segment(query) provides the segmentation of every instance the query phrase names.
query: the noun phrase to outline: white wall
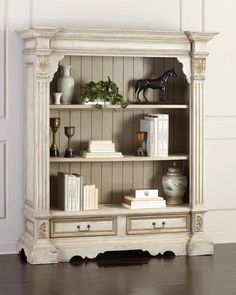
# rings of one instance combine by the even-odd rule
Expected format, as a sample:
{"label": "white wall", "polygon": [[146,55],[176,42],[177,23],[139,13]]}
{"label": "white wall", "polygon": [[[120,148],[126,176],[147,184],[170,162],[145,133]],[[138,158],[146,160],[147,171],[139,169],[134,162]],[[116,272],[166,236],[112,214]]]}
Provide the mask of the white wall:
{"label": "white wall", "polygon": [[235,75],[236,61],[235,57],[236,47],[236,20],[235,16],[236,4],[234,0],[217,1],[213,0],[151,0],[144,1],[130,0],[98,0],[56,0],[52,1],[44,0],[0,0],[0,253],[15,252],[16,242],[23,229],[22,207],[23,201],[23,90],[22,42],[14,32],[18,27],[33,25],[82,27],[87,28],[128,28],[178,30],[205,30],[220,31],[219,35],[209,44],[210,54],[208,61],[205,105],[206,109],[205,168],[205,194],[206,204],[209,211],[206,217],[206,226],[209,236],[216,242],[236,242],[236,229],[235,225],[236,213],[236,188],[234,181],[236,158],[235,154],[236,146],[236,101]]}

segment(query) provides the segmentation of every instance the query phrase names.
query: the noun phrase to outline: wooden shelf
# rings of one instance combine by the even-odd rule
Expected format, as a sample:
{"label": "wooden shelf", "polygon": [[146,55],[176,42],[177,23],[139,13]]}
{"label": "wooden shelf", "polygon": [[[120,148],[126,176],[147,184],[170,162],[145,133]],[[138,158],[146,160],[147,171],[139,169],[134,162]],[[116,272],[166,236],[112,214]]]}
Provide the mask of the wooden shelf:
{"label": "wooden shelf", "polygon": [[138,157],[131,155],[126,155],[122,157],[103,157],[89,158],[77,157],[73,158],[57,157],[53,158],[53,157],[50,158],[50,162],[53,163],[58,163],[64,162],[68,163],[79,162],[136,162],[157,161],[165,161],[182,160],[186,160],[189,158],[187,154],[178,154],[174,155],[170,155],[167,157]]}
{"label": "wooden shelf", "polygon": [[148,214],[163,214],[174,213],[176,214],[187,213],[191,210],[188,204],[180,205],[169,205],[165,208],[143,209],[128,209],[123,207],[119,204],[99,204],[99,209],[95,210],[79,211],[68,212],[60,210],[51,210],[50,213],[54,218],[68,217],[72,218],[98,216],[119,215],[123,215]]}
{"label": "wooden shelf", "polygon": [[[188,109],[189,107],[188,105],[184,104],[162,104],[164,105],[158,104],[130,104],[126,109],[122,109],[120,106],[116,105],[105,106],[103,109],[104,110],[121,110],[123,111],[127,109],[131,110],[150,109]],[[50,109],[53,110],[99,110],[93,105],[85,105],[73,104],[71,105],[50,105]]]}

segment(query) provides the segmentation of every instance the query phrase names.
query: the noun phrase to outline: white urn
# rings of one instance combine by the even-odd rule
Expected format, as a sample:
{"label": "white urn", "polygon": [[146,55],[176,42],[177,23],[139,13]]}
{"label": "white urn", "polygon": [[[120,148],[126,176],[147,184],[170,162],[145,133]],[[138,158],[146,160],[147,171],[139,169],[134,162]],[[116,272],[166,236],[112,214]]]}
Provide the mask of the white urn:
{"label": "white urn", "polygon": [[60,66],[60,75],[58,79],[57,80],[57,91],[62,93],[61,102],[61,104],[71,104],[74,94],[74,79],[72,78],[70,74],[71,66]]}
{"label": "white urn", "polygon": [[164,193],[166,197],[167,204],[174,205],[183,204],[183,197],[186,191],[187,187],[187,177],[183,175],[183,172],[181,168],[177,167],[176,163],[174,162],[172,167],[169,168],[166,175],[162,177],[162,183],[164,191]]}

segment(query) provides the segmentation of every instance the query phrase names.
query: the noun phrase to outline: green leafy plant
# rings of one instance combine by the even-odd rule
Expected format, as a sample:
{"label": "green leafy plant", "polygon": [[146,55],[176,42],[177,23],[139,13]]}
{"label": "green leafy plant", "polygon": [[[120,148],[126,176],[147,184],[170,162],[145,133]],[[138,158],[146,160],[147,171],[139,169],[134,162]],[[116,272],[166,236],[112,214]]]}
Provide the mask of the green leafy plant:
{"label": "green leafy plant", "polygon": [[83,90],[84,88],[84,93],[81,97],[82,101],[85,102],[95,102],[95,106],[100,109],[108,102],[109,102],[113,105],[119,105],[123,108],[127,107],[129,103],[129,101],[124,101],[124,100],[123,96],[119,93],[119,89],[116,83],[112,81],[111,80],[109,76],[108,75],[108,80],[106,81],[101,80],[96,83],[92,81],[82,86]]}

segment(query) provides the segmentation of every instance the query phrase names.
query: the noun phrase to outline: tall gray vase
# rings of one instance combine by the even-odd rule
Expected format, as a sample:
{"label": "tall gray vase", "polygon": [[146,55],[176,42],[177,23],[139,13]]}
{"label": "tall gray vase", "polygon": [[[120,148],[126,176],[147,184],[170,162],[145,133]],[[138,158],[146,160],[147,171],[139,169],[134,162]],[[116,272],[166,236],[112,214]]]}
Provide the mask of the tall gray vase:
{"label": "tall gray vase", "polygon": [[71,66],[66,66],[62,65],[64,66],[60,66],[60,76],[57,80],[57,91],[62,93],[61,102],[61,104],[71,104],[72,102],[73,97],[74,93],[74,79],[70,76]]}

